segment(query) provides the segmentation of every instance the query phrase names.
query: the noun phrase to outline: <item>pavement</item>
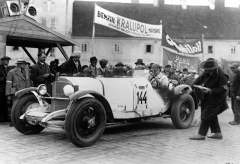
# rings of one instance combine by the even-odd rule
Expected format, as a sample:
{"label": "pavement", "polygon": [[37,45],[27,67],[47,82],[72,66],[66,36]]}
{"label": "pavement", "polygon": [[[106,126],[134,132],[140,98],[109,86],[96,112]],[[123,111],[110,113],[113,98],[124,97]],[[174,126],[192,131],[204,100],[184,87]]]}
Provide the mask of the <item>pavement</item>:
{"label": "pavement", "polygon": [[[79,148],[72,144],[67,138],[63,130],[53,129],[46,129],[39,134],[35,135],[24,135],[16,131],[14,127],[9,127],[9,123],[0,123],[0,164],[60,164],[64,163],[69,164],[240,164],[240,125],[233,126],[228,124],[233,118],[232,110],[228,109],[219,116],[219,120],[223,135],[223,140],[208,139],[200,141],[189,140],[189,137],[197,133],[199,127],[192,126],[187,129],[175,129],[170,119],[156,118],[138,123],[117,125],[107,127],[101,139],[93,146],[85,148]],[[196,120],[200,115],[200,110],[198,109],[195,115]]]}

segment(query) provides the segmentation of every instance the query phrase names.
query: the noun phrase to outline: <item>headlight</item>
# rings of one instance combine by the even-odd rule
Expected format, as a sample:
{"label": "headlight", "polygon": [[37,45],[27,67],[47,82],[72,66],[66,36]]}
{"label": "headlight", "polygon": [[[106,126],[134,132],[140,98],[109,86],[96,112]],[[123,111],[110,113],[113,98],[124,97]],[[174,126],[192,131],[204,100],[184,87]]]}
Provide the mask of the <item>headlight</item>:
{"label": "headlight", "polygon": [[45,95],[47,92],[47,88],[45,84],[42,84],[38,86],[37,90],[40,95]]}
{"label": "headlight", "polygon": [[69,96],[73,94],[74,92],[74,88],[70,85],[66,85],[65,87],[64,85],[63,91],[66,96]]}

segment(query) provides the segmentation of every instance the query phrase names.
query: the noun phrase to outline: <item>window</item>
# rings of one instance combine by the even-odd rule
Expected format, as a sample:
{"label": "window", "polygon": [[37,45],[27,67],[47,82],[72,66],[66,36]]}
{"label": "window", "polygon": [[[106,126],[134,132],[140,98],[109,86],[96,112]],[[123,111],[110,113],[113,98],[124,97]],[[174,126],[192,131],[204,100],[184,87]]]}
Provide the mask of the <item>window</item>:
{"label": "window", "polygon": [[52,5],[51,0],[48,0],[47,3],[47,11],[51,11],[51,3]]}
{"label": "window", "polygon": [[46,18],[42,18],[41,21],[43,26],[47,26],[47,22]]}
{"label": "window", "polygon": [[13,46],[12,49],[14,51],[18,51],[19,49],[19,47],[17,46]]}
{"label": "window", "polygon": [[57,19],[53,18],[51,20],[51,27],[50,25],[51,29],[56,29],[56,20]]}
{"label": "window", "polygon": [[51,11],[53,11],[54,13],[55,9],[55,4],[56,3],[52,2]]}
{"label": "window", "polygon": [[87,43],[83,43],[82,45],[81,43],[81,51],[84,52],[88,52],[88,44]]}
{"label": "window", "polygon": [[55,57],[55,48],[52,48],[49,54],[50,57]]}
{"label": "window", "polygon": [[116,43],[113,45],[113,52],[116,53],[121,53],[121,45]]}
{"label": "window", "polygon": [[208,46],[208,54],[213,54],[213,46]]}
{"label": "window", "polygon": [[145,52],[148,53],[152,53],[153,51],[153,45],[148,45],[150,44],[146,45]]}
{"label": "window", "polygon": [[47,4],[48,3],[44,2],[43,7],[43,11],[47,11]]}
{"label": "window", "polygon": [[235,46],[231,46],[230,48],[230,52],[231,54],[235,54],[236,52],[236,47]]}

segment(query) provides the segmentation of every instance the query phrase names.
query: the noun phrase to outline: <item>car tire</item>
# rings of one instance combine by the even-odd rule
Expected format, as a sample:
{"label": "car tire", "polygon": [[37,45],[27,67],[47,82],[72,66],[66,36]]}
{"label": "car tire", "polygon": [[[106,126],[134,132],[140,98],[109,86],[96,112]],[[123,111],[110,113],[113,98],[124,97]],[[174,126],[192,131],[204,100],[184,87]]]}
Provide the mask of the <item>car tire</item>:
{"label": "car tire", "polygon": [[37,134],[41,132],[41,131],[45,128],[39,125],[33,125],[26,121],[27,120],[22,120],[21,121],[20,116],[25,113],[29,106],[33,104],[37,104],[39,102],[33,94],[28,94],[23,96],[22,96],[15,101],[11,110],[11,121],[13,125],[16,129],[17,130],[22,133],[26,135],[35,134]]}
{"label": "car tire", "polygon": [[101,102],[94,98],[84,98],[84,99],[77,101],[74,102],[68,112],[66,117],[65,124],[65,128],[68,139],[75,145],[81,147],[85,147],[90,146],[97,142],[102,135],[105,129],[106,125],[106,113],[104,107]]}
{"label": "car tire", "polygon": [[178,95],[173,101],[171,108],[171,118],[173,123],[175,127],[179,129],[183,129],[188,128],[191,124],[193,120],[195,112],[195,108],[194,101],[191,95],[187,93],[183,93],[183,94]]}

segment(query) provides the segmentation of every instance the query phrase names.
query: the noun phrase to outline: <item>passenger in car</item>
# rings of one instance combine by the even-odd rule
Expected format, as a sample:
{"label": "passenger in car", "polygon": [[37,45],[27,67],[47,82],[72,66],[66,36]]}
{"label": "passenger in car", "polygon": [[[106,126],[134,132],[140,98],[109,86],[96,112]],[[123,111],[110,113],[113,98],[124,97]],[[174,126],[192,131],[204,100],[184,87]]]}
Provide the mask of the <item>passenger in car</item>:
{"label": "passenger in car", "polygon": [[153,88],[158,88],[164,86],[168,86],[169,82],[169,81],[166,75],[164,75],[161,71],[161,66],[158,64],[153,64],[151,68],[151,71],[149,76],[148,79],[152,85]]}
{"label": "passenger in car", "polygon": [[82,72],[81,65],[80,61],[81,53],[80,51],[74,51],[71,55],[69,60],[67,61],[62,64],[60,74],[66,74],[68,76],[79,77],[83,76]]}
{"label": "passenger in car", "polygon": [[124,64],[122,62],[118,62],[115,66],[115,68],[113,70],[113,76],[117,77],[122,76],[126,76],[126,70],[124,68]]}
{"label": "passenger in car", "polygon": [[110,77],[110,72],[106,66],[108,62],[109,61],[105,59],[101,59],[99,62],[100,66],[97,70],[98,74],[97,72],[98,76],[105,77]]}
{"label": "passenger in car", "polygon": [[93,57],[91,57],[90,60],[90,64],[88,68],[84,71],[84,76],[87,77],[97,77],[98,75],[98,70],[97,72],[98,68],[96,67],[98,60],[95,56]]}

